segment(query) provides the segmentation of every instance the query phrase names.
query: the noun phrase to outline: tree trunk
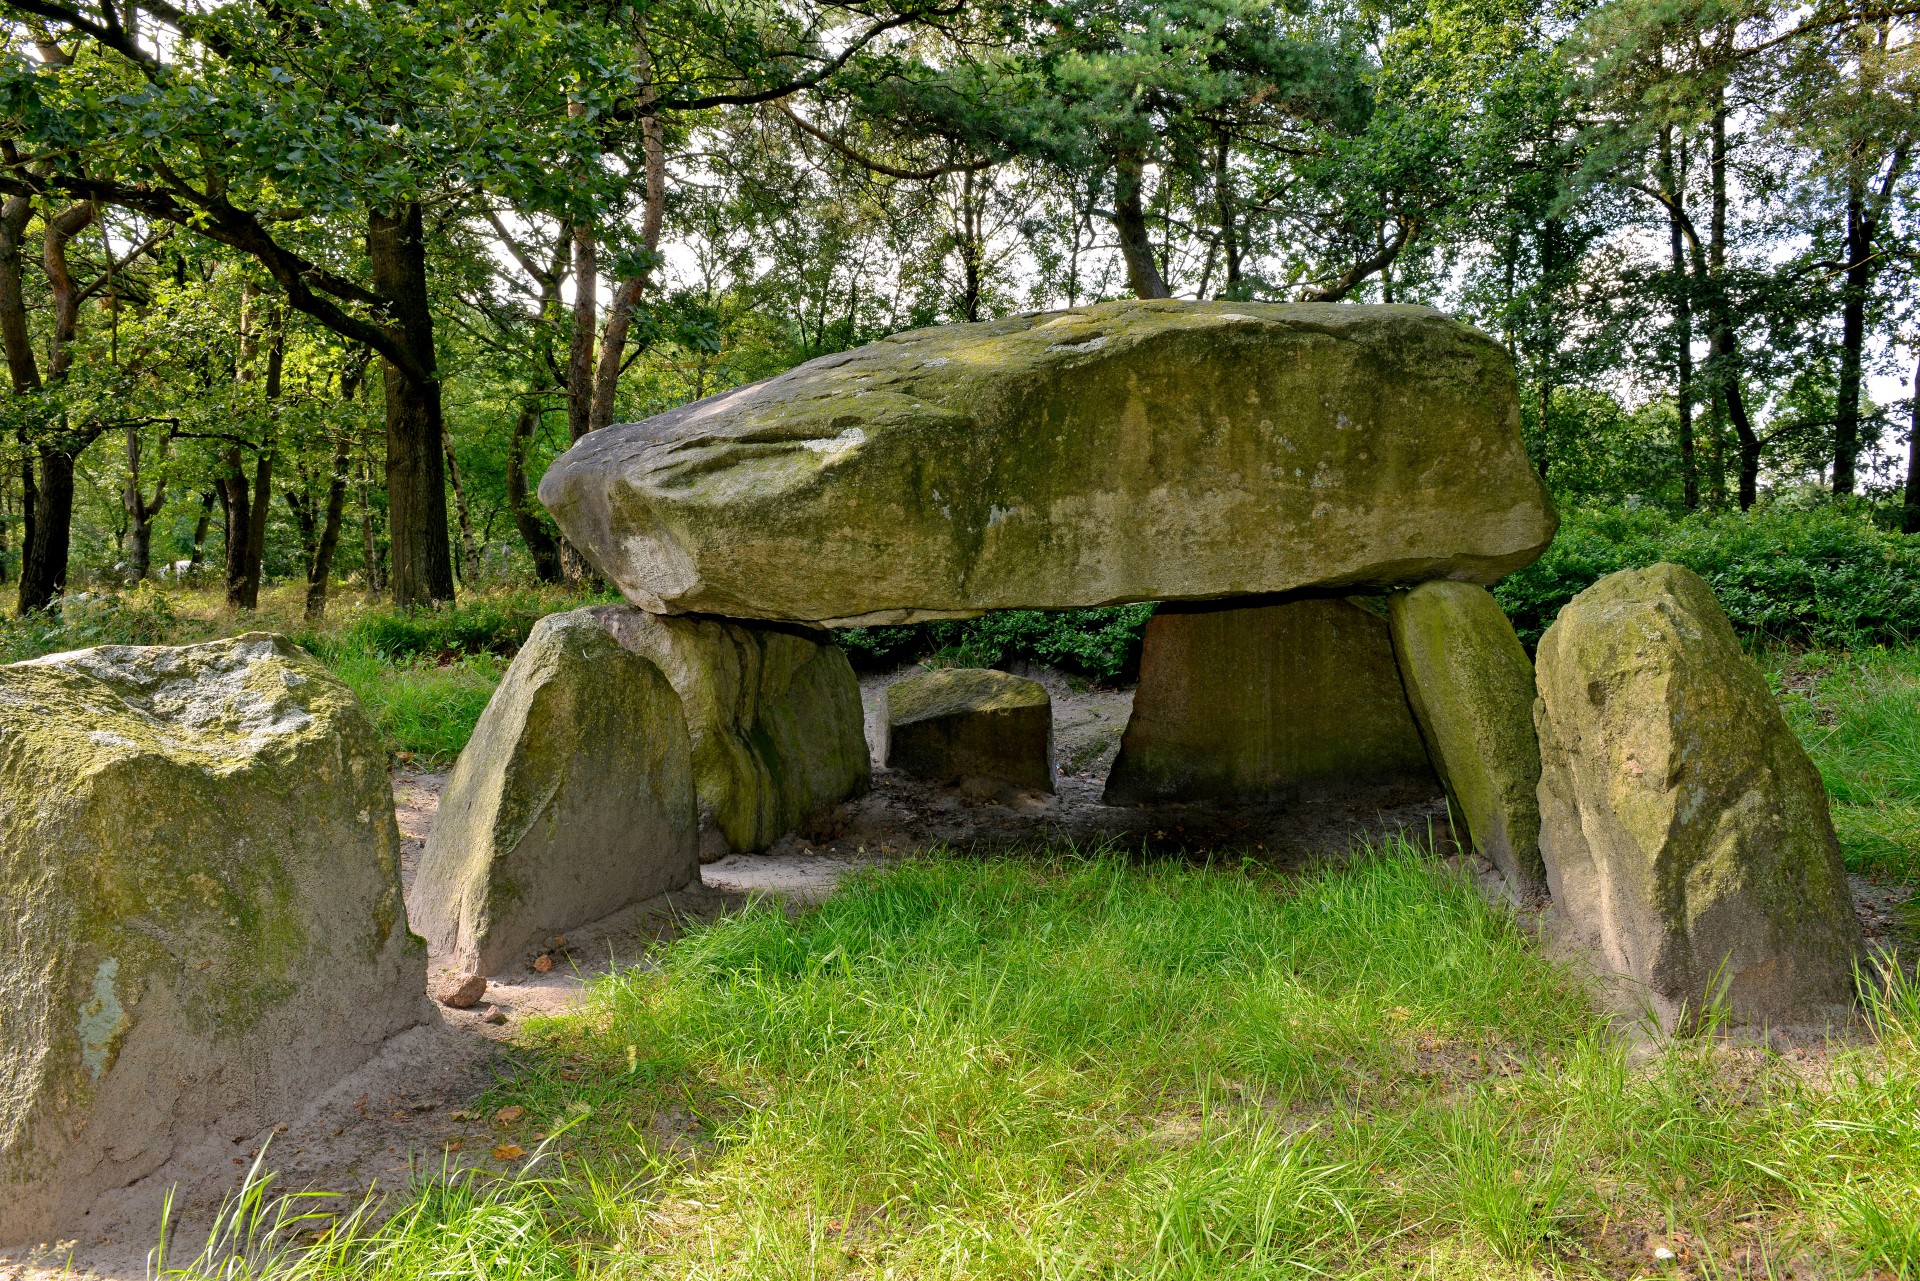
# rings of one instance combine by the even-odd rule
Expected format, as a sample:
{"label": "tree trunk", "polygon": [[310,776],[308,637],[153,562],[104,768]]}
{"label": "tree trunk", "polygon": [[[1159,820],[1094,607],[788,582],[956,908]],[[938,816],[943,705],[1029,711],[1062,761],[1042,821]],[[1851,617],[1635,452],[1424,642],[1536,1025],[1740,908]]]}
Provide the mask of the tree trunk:
{"label": "tree trunk", "polygon": [[224,474],[219,479],[225,516],[226,537],[225,576],[227,602],[232,609],[255,609],[257,595],[250,598],[247,587],[249,566],[252,559],[249,541],[253,526],[251,493],[238,446],[229,446],[224,457]]}
{"label": "tree trunk", "polygon": [[461,481],[454,448],[449,434],[442,437],[448,478],[455,498],[456,519],[460,535],[461,551],[460,577],[470,590],[475,586],[474,577],[477,571],[478,551],[466,493]]}
{"label": "tree trunk", "polygon": [[[20,612],[45,609],[66,590],[74,494],[74,473],[77,457],[99,432],[75,432],[64,418],[56,429],[59,442],[41,441],[37,447],[40,473],[30,530],[31,544],[24,557],[19,589]],[[45,219],[43,263],[52,296],[52,327],[47,376],[50,383],[62,382],[71,368],[80,302],[79,291],[68,269],[66,245],[92,221],[95,212],[90,202],[81,202]]]}
{"label": "tree trunk", "polygon": [[389,361],[382,361],[386,396],[388,521],[392,600],[401,608],[451,601],[455,596],[448,525],[442,443],[444,425],[430,308],[422,210],[416,201],[394,215],[376,212],[369,216],[368,251],[376,291],[387,300],[400,344],[425,376],[415,381]]}
{"label": "tree trunk", "polygon": [[1845,212],[1847,264],[1843,279],[1841,339],[1831,489],[1835,496],[1855,494],[1857,461],[1860,445],[1860,403],[1866,308],[1872,276],[1871,251],[1874,231],[1858,181],[1850,178]]}
{"label": "tree trunk", "polygon": [[595,338],[598,318],[597,293],[597,245],[592,227],[578,223],[573,229],[573,278],[575,294],[572,315],[572,329],[567,372],[567,401],[570,438],[576,442],[591,430],[592,388],[594,373]]}
{"label": "tree trunk", "polygon": [[153,499],[145,500],[141,475],[141,455],[139,429],[130,425],[125,431],[128,475],[122,493],[122,503],[128,518],[127,554],[130,580],[137,582],[148,577],[150,570],[152,521],[165,504],[167,479],[164,472],[156,484]]}
{"label": "tree trunk", "polygon": [[367,592],[370,597],[376,597],[383,592],[383,575],[375,527],[371,465],[363,460],[360,486],[362,514],[361,522],[365,579]]}
{"label": "tree trunk", "polygon": [[529,401],[524,401],[512,429],[506,467],[507,506],[516,529],[526,545],[537,577],[543,583],[555,583],[563,580],[559,541],[549,532],[532,507],[525,472],[525,452],[538,423],[539,410]]}
{"label": "tree trunk", "polygon": [[189,569],[198,568],[203,562],[205,544],[210,525],[212,511],[218,499],[214,490],[202,492],[201,507],[196,523],[189,561]]}
{"label": "tree trunk", "polygon": [[1152,247],[1142,198],[1143,164],[1135,157],[1122,157],[1115,162],[1115,193],[1113,223],[1127,270],[1130,288],[1139,299],[1169,298],[1170,291],[1160,273]]}
{"label": "tree trunk", "polygon": [[309,562],[304,614],[307,621],[317,621],[324,617],[333,562],[341,531],[350,459],[350,438],[343,434],[336,442],[327,494],[325,514],[317,545]]}
{"label": "tree trunk", "polygon": [[[589,430],[597,430],[612,423],[619,375],[623,366],[633,310],[650,283],[652,268],[650,264],[634,276],[622,281],[614,292],[602,333],[597,364],[594,371],[592,396],[588,424]],[[657,116],[649,113],[642,118],[645,201],[641,233],[641,248],[650,255],[657,252],[664,216],[665,182],[663,126]],[[652,103],[651,62],[646,62],[649,81],[640,98],[643,106]]]}
{"label": "tree trunk", "polygon": [[19,612],[24,614],[49,608],[66,590],[74,494],[74,457],[60,450],[43,447],[38,451],[39,475],[34,491],[31,542],[24,555],[19,587]]}
{"label": "tree trunk", "polygon": [[1917,349],[1913,383],[1914,397],[1910,413],[1909,453],[1904,493],[1903,532],[1910,534],[1920,533],[1920,349]]}
{"label": "tree trunk", "polygon": [[11,196],[0,202],[0,345],[4,346],[14,393],[23,394],[39,389],[41,382],[27,318],[22,270],[22,240],[32,213],[32,202],[25,197]]}
{"label": "tree trunk", "polygon": [[1225,299],[1238,299],[1242,288],[1243,266],[1230,161],[1231,155],[1228,138],[1223,130],[1216,139],[1213,172],[1213,182],[1217,217],[1224,263],[1224,287],[1219,296]]}
{"label": "tree trunk", "polygon": [[1699,507],[1699,473],[1694,430],[1692,285],[1684,244],[1684,171],[1676,169],[1670,128],[1661,129],[1660,154],[1662,177],[1667,187],[1670,258],[1674,284],[1674,313],[1676,372],[1676,403],[1684,508],[1690,512]]}

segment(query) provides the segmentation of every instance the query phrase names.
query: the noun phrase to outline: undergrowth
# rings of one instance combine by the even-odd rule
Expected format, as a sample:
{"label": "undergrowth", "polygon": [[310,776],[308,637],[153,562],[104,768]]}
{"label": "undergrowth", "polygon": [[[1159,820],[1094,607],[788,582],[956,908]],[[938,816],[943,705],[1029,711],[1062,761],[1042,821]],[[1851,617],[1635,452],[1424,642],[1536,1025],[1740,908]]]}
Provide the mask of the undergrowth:
{"label": "undergrowth", "polygon": [[1414,850],[1396,846],[1333,871],[1287,879],[1252,866],[1134,862],[1107,854],[982,861],[940,856],[857,877],[811,915],[758,907],[683,936],[644,966],[599,981],[584,1011],[532,1028],[517,1075],[481,1105],[525,1109],[486,1141],[550,1139],[536,1170],[508,1161],[415,1187],[392,1219],[346,1218],[305,1256],[256,1243],[236,1271],[220,1271],[244,1234],[163,1276],[277,1278],[873,1278],[1635,1277],[1668,1273],[1653,1251],[1670,1248],[1692,1276],[1920,1275],[1920,1000],[1910,985],[1869,986],[1872,1035],[1801,1060],[1701,1037],[1636,1058],[1595,1012],[1580,981],[1541,954],[1512,919]]}

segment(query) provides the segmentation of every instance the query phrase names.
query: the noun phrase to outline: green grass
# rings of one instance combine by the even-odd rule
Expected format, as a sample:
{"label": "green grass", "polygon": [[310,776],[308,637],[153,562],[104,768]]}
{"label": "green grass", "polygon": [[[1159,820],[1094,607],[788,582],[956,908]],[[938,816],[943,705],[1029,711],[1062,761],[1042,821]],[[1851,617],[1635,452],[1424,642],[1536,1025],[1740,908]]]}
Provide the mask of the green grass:
{"label": "green grass", "polygon": [[593,988],[585,1011],[533,1028],[518,1074],[482,1104],[527,1110],[494,1141],[548,1142],[538,1167],[493,1179],[432,1181],[387,1221],[349,1220],[304,1258],[256,1242],[250,1267],[218,1274],[209,1259],[167,1275],[341,1278],[1025,1278],[1506,1277],[1658,1275],[1649,1244],[1675,1243],[1703,1276],[1785,1276],[1796,1260],[1831,1276],[1920,1275],[1920,995],[1904,984],[1875,1000],[1875,1035],[1802,1064],[1703,1037],[1636,1060],[1592,1008],[1580,981],[1545,958],[1513,922],[1417,851],[1394,847],[1335,871],[1287,879],[1242,865],[1138,864],[1115,857],[933,858],[859,878],[809,916],[755,909],[694,932]]}
{"label": "green grass", "polygon": [[1869,647],[1850,651],[1777,652],[1764,657],[1787,717],[1821,771],[1848,866],[1861,874],[1920,880],[1920,647]]}

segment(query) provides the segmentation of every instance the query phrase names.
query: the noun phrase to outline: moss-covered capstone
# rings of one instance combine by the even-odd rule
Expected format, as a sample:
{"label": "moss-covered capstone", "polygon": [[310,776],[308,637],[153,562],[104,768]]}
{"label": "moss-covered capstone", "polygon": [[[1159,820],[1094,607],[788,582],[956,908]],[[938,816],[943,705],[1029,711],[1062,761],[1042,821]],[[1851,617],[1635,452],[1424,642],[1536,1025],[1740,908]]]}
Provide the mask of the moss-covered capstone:
{"label": "moss-covered capstone", "polygon": [[548,468],[539,491],[568,537],[634,603],[655,612],[834,623],[902,621],[1020,607],[1056,608],[1144,600],[1205,600],[1310,587],[1406,584],[1440,576],[1490,582],[1538,557],[1557,523],[1521,442],[1514,375],[1505,351],[1481,333],[1423,307],[1158,301],[1124,302],[904,333],[648,419],[591,433]]}
{"label": "moss-covered capstone", "polygon": [[1436,580],[1388,598],[1393,642],[1406,691],[1432,760],[1473,843],[1517,887],[1529,891],[1544,883],[1539,848],[1539,746],[1533,722],[1534,669],[1501,607],[1489,592],[1475,584]]}
{"label": "moss-covered capstone", "polygon": [[1052,713],[1050,696],[1039,682],[994,670],[951,667],[898,680],[887,688],[888,717],[885,756],[887,767],[940,783],[972,778],[995,780],[1037,791],[1053,792]]}
{"label": "moss-covered capstone", "polygon": [[1820,776],[1781,716],[1763,675],[1745,655],[1709,587],[1689,569],[1664,564],[1608,575],[1566,605],[1536,651],[1541,758],[1542,853],[1555,906],[1611,967],[1644,985],[1656,1012],[1671,1026],[1720,998],[1736,1020],[1781,1022],[1819,1019],[1839,1011],[1853,994],[1853,968],[1862,946]]}
{"label": "moss-covered capstone", "polygon": [[682,701],[691,738],[692,765],[700,815],[702,860],[711,862],[730,851],[758,852],[822,811],[867,790],[871,767],[858,682],[845,655],[824,632],[774,626],[752,626],[723,620],[656,615],[630,606],[607,606],[589,611],[623,647],[650,660],[665,674]]}
{"label": "moss-covered capstone", "polygon": [[1341,599],[1308,599],[1270,605],[1239,607],[1161,606],[1147,624],[1134,706],[1104,793],[1109,805],[1189,801],[1286,801],[1360,794],[1432,796],[1439,789],[1405,696],[1385,618]]}
{"label": "moss-covered capstone", "polygon": [[691,882],[697,874],[697,820],[688,731],[678,695],[654,663],[621,647],[589,612],[576,611],[542,618],[506,673],[449,778],[408,901],[411,920],[438,958],[457,969],[498,974],[560,934]]}
{"label": "moss-covered capstone", "polygon": [[136,1181],[197,1140],[246,1138],[293,1116],[319,1092],[370,1058],[386,1038],[427,1018],[424,946],[407,932],[386,755],[354,695],[313,659],[279,635],[258,633],[182,648],[104,647],[0,667],[0,1146],[0,1241],[49,1238],[87,1210],[96,1196]]}

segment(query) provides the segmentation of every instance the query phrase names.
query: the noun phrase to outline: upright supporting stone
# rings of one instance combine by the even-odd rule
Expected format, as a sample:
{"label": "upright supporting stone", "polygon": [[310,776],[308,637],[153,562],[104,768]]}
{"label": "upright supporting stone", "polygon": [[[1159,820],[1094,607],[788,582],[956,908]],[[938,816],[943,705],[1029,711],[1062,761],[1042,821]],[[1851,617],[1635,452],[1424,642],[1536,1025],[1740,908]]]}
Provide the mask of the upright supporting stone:
{"label": "upright supporting stone", "polygon": [[448,783],[408,901],[411,919],[437,956],[459,969],[499,973],[550,938],[691,882],[698,875],[696,811],[688,734],[679,696],[654,664],[624,649],[585,611],[543,618],[517,656],[484,712]]}
{"label": "upright supporting stone", "polygon": [[1035,681],[995,670],[954,668],[935,671],[897,681],[888,688],[888,734],[885,759],[889,767],[936,782],[948,782],[970,777],[991,779],[1042,792],[1054,791],[1051,728],[1051,700],[1044,686]]}
{"label": "upright supporting stone", "polygon": [[313,1097],[371,1058],[386,1038],[426,1019],[425,947],[407,931],[386,754],[354,694],[285,638],[256,633],[187,648],[103,647],[0,668],[0,1150],[0,1241],[46,1240],[71,1227],[101,1193],[129,1185],[200,1140],[243,1140],[296,1115]]}
{"label": "upright supporting stone", "polygon": [[1435,792],[1439,788],[1404,693],[1386,620],[1345,600],[1312,599],[1244,608],[1161,607],[1147,625],[1134,708],[1104,794],[1109,805],[1185,801],[1289,801],[1358,793]]}
{"label": "upright supporting stone", "polygon": [[731,851],[758,852],[821,812],[867,789],[871,768],[858,683],[844,653],[820,630],[655,614],[624,605],[590,611],[622,646],[652,661],[665,674],[684,704],[691,741],[694,781],[699,803],[702,861],[713,861]]}
{"label": "upright supporting stone", "polygon": [[1539,748],[1532,713],[1535,691],[1533,667],[1502,609],[1485,588],[1465,582],[1433,581],[1389,598],[1393,642],[1407,694],[1433,762],[1475,847],[1493,862],[1516,887],[1530,891],[1544,882],[1539,845]]}
{"label": "upright supporting stone", "polygon": [[1537,719],[1542,755],[1542,853],[1556,908],[1613,968],[1643,983],[1662,1021],[1673,1026],[1719,999],[1738,1020],[1783,1022],[1825,1018],[1844,1012],[1862,942],[1819,774],[1783,719],[1762,674],[1745,655],[1706,583],[1684,567],[1664,564],[1605,577],[1566,605],[1539,645]]}

